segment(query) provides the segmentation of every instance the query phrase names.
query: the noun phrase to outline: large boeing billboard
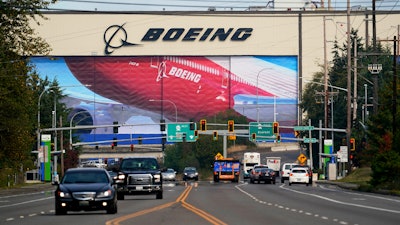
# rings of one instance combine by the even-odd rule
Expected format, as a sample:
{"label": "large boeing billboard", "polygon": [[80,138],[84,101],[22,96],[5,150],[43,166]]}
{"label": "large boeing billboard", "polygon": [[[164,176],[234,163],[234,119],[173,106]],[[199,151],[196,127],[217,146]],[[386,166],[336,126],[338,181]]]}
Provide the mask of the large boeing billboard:
{"label": "large boeing billboard", "polygon": [[[283,125],[297,125],[298,85],[298,73],[297,56],[141,56],[64,56],[62,57],[33,57],[31,61],[42,78],[56,79],[66,95],[65,104],[73,109],[68,120],[84,111],[86,121],[90,121],[94,125],[108,125],[116,121],[120,124],[133,125],[119,127],[119,135],[144,135],[160,134],[159,124],[161,117],[165,118],[167,122],[182,122],[197,121],[203,118],[209,117],[231,108],[253,121],[271,122],[276,120]],[[110,136],[113,132],[112,127],[91,130],[83,136],[84,141],[94,141],[90,137],[101,135]]]}

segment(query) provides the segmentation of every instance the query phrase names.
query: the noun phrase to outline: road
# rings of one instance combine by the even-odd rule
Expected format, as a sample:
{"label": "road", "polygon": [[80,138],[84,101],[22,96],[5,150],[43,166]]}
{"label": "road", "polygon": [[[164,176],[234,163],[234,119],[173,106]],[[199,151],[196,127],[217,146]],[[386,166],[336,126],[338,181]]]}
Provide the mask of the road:
{"label": "road", "polygon": [[126,196],[125,200],[118,202],[118,214],[109,215],[102,211],[90,212],[69,212],[68,215],[58,216],[54,215],[54,204],[53,189],[25,194],[0,195],[0,225],[29,225],[34,224],[49,225],[94,224],[119,225],[134,224],[180,225],[233,224],[280,224],[284,225],[297,224],[327,224],[338,225],[342,224],[355,225],[397,224],[400,219],[400,197],[357,192],[341,189],[334,185],[319,183],[308,186],[299,184],[290,186],[286,183],[266,184],[250,184],[246,182],[232,183],[215,183],[207,181],[171,184],[165,185],[164,199],[156,201],[155,196]]}

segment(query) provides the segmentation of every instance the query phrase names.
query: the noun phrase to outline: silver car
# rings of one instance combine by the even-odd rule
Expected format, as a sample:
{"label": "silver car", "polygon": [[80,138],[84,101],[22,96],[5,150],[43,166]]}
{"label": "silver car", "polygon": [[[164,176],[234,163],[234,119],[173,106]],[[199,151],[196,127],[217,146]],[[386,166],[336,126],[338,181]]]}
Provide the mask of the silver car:
{"label": "silver car", "polygon": [[174,169],[170,168],[169,167],[166,171],[162,172],[162,179],[166,181],[175,181],[176,179],[176,173],[177,173]]}

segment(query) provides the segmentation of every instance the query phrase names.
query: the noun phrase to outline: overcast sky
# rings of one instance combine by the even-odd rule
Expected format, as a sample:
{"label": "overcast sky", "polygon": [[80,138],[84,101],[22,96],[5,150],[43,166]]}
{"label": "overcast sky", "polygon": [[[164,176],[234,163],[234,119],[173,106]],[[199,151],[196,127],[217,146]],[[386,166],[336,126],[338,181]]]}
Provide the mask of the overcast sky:
{"label": "overcast sky", "polygon": [[[58,10],[109,11],[205,11],[212,7],[219,11],[225,11],[229,10],[240,11],[246,11],[249,7],[260,6],[273,6],[272,1],[264,0],[185,0],[58,0],[58,2],[50,7],[51,9]],[[376,0],[376,10],[400,10],[400,0]],[[372,0],[350,0],[351,7],[357,8],[358,6],[369,9],[372,9]],[[296,5],[305,3],[306,2],[316,2],[319,8],[321,0],[310,1],[308,0],[275,0],[276,7],[280,3],[292,4]],[[346,10],[347,0],[331,0],[331,7],[332,7],[338,10]],[[325,0],[325,7],[328,8],[328,0]]]}

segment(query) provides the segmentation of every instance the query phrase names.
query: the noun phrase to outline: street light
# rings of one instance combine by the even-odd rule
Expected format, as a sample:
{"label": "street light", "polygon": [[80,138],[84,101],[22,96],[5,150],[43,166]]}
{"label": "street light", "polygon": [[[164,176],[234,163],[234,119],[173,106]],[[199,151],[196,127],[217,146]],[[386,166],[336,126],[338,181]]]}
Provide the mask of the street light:
{"label": "street light", "polygon": [[257,122],[259,122],[259,90],[258,92],[259,87],[258,89],[259,75],[260,75],[262,71],[272,69],[270,68],[264,68],[260,70],[257,75],[256,86],[257,103]]}
{"label": "street light", "polygon": [[176,121],[174,122],[177,122],[178,113],[176,104],[170,100],[161,100],[151,99],[148,101],[153,102],[161,102],[165,101],[170,103],[173,104],[173,105],[175,109],[175,115]]}
{"label": "street light", "polygon": [[76,116],[83,113],[88,113],[85,111],[80,111],[76,113],[71,117],[70,122],[70,128],[69,132],[70,132],[69,140],[69,144],[71,151],[72,149],[72,124],[73,120],[75,117]]}

